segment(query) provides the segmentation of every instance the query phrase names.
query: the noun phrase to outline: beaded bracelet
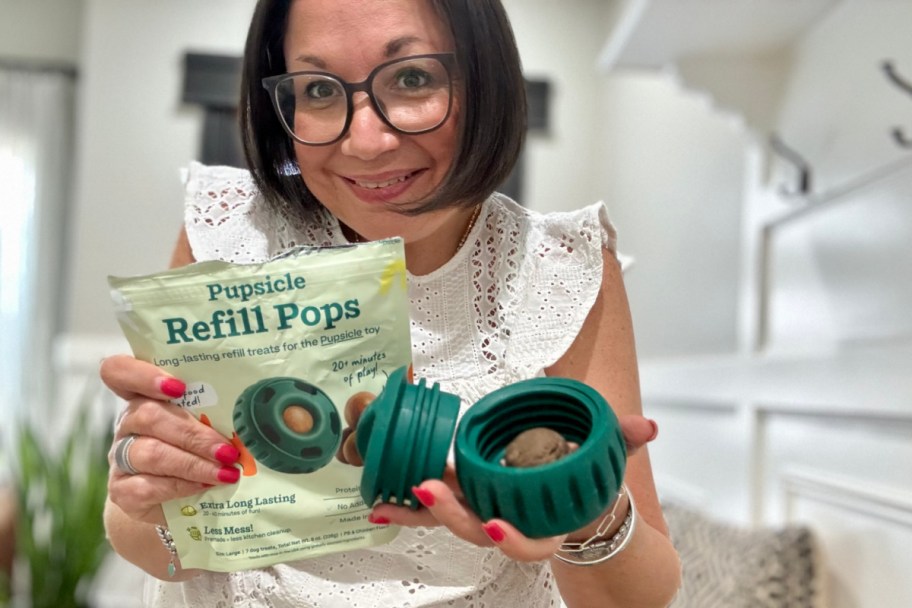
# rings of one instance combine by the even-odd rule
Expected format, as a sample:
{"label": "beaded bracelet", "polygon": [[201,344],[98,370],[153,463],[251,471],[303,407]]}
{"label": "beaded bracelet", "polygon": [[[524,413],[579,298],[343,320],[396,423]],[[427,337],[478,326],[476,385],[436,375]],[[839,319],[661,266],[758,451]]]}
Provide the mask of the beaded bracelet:
{"label": "beaded bracelet", "polygon": [[177,556],[177,550],[172,536],[168,528],[157,524],[155,527],[157,533],[163,544],[170,554],[170,560],[168,566],[168,573],[169,577],[173,577],[176,571],[175,560]]}
{"label": "beaded bracelet", "polygon": [[[572,565],[589,566],[599,564],[609,560],[617,555],[625,549],[633,536],[637,519],[637,513],[633,497],[627,490],[623,484],[610,514],[604,517],[594,535],[581,543],[563,543],[553,555],[559,560]],[[600,540],[615,521],[617,516],[616,512],[622,496],[628,496],[628,507],[626,515],[620,527],[613,536],[607,539]]]}

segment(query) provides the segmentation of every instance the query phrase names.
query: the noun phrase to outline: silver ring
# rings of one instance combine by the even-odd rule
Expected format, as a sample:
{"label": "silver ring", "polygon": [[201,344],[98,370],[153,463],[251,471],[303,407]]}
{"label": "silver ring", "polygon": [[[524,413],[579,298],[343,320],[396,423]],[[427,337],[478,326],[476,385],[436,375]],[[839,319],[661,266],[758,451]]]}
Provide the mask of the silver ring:
{"label": "silver ring", "polygon": [[131,434],[121,439],[120,439],[115,448],[114,453],[114,458],[116,466],[124,473],[130,475],[135,475],[140,472],[132,466],[129,456],[129,449],[139,435]]}

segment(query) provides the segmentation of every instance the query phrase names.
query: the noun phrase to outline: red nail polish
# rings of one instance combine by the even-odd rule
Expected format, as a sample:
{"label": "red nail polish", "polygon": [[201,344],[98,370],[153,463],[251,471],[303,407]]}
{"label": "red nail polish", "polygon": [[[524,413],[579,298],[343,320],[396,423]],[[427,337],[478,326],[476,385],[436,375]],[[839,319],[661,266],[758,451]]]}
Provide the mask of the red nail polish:
{"label": "red nail polish", "polygon": [[235,464],[240,459],[240,453],[234,446],[227,444],[223,444],[215,451],[215,459],[224,464],[229,465]]}
{"label": "red nail polish", "polygon": [[505,538],[505,534],[503,530],[497,524],[492,522],[492,523],[483,524],[482,528],[489,537],[493,542],[498,543],[502,542]]}
{"label": "red nail polish", "polygon": [[646,441],[649,442],[654,440],[658,435],[658,426],[655,421],[651,419],[646,419],[650,424],[652,428],[652,433]]}
{"label": "red nail polish", "polygon": [[425,489],[416,486],[412,488],[412,492],[425,507],[430,507],[434,506],[435,502],[435,498],[431,492]]}
{"label": "red nail polish", "polygon": [[373,524],[386,525],[390,523],[390,519],[389,521],[386,517],[376,516],[372,513],[368,515],[368,521]]}
{"label": "red nail polish", "polygon": [[175,398],[182,396],[186,389],[185,383],[176,378],[169,377],[161,380],[159,388],[160,388],[161,392],[170,397]]}
{"label": "red nail polish", "polygon": [[226,466],[220,469],[217,475],[218,480],[223,483],[236,483],[240,477],[240,470],[234,467]]}

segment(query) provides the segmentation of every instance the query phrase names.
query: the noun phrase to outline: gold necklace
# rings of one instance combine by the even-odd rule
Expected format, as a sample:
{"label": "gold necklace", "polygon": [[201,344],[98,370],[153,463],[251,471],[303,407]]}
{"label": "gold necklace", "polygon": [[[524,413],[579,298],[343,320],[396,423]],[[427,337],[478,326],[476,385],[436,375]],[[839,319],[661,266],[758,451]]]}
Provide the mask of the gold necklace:
{"label": "gold necklace", "polygon": [[456,249],[457,253],[462,248],[465,243],[477,220],[480,214],[481,204],[476,205],[470,218],[470,220],[464,232],[461,237]]}

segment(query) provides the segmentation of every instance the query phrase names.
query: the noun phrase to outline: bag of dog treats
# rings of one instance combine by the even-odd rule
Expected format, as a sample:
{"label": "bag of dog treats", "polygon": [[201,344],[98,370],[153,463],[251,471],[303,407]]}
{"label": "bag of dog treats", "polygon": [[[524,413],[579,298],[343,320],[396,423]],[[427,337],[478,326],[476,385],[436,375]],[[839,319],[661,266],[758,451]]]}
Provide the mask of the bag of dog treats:
{"label": "bag of dog treats", "polygon": [[239,483],[215,486],[199,495],[166,503],[163,509],[183,567],[229,572],[385,543],[395,537],[397,529],[368,523],[369,506],[359,497],[361,470],[344,457],[347,411],[381,391],[389,373],[411,362],[404,246],[400,238],[352,246],[303,249],[262,264],[239,265],[220,262],[203,262],[153,275],[127,278],[109,277],[118,321],[136,357],[154,364],[186,382],[186,394],[173,402],[225,435],[241,453]]}

